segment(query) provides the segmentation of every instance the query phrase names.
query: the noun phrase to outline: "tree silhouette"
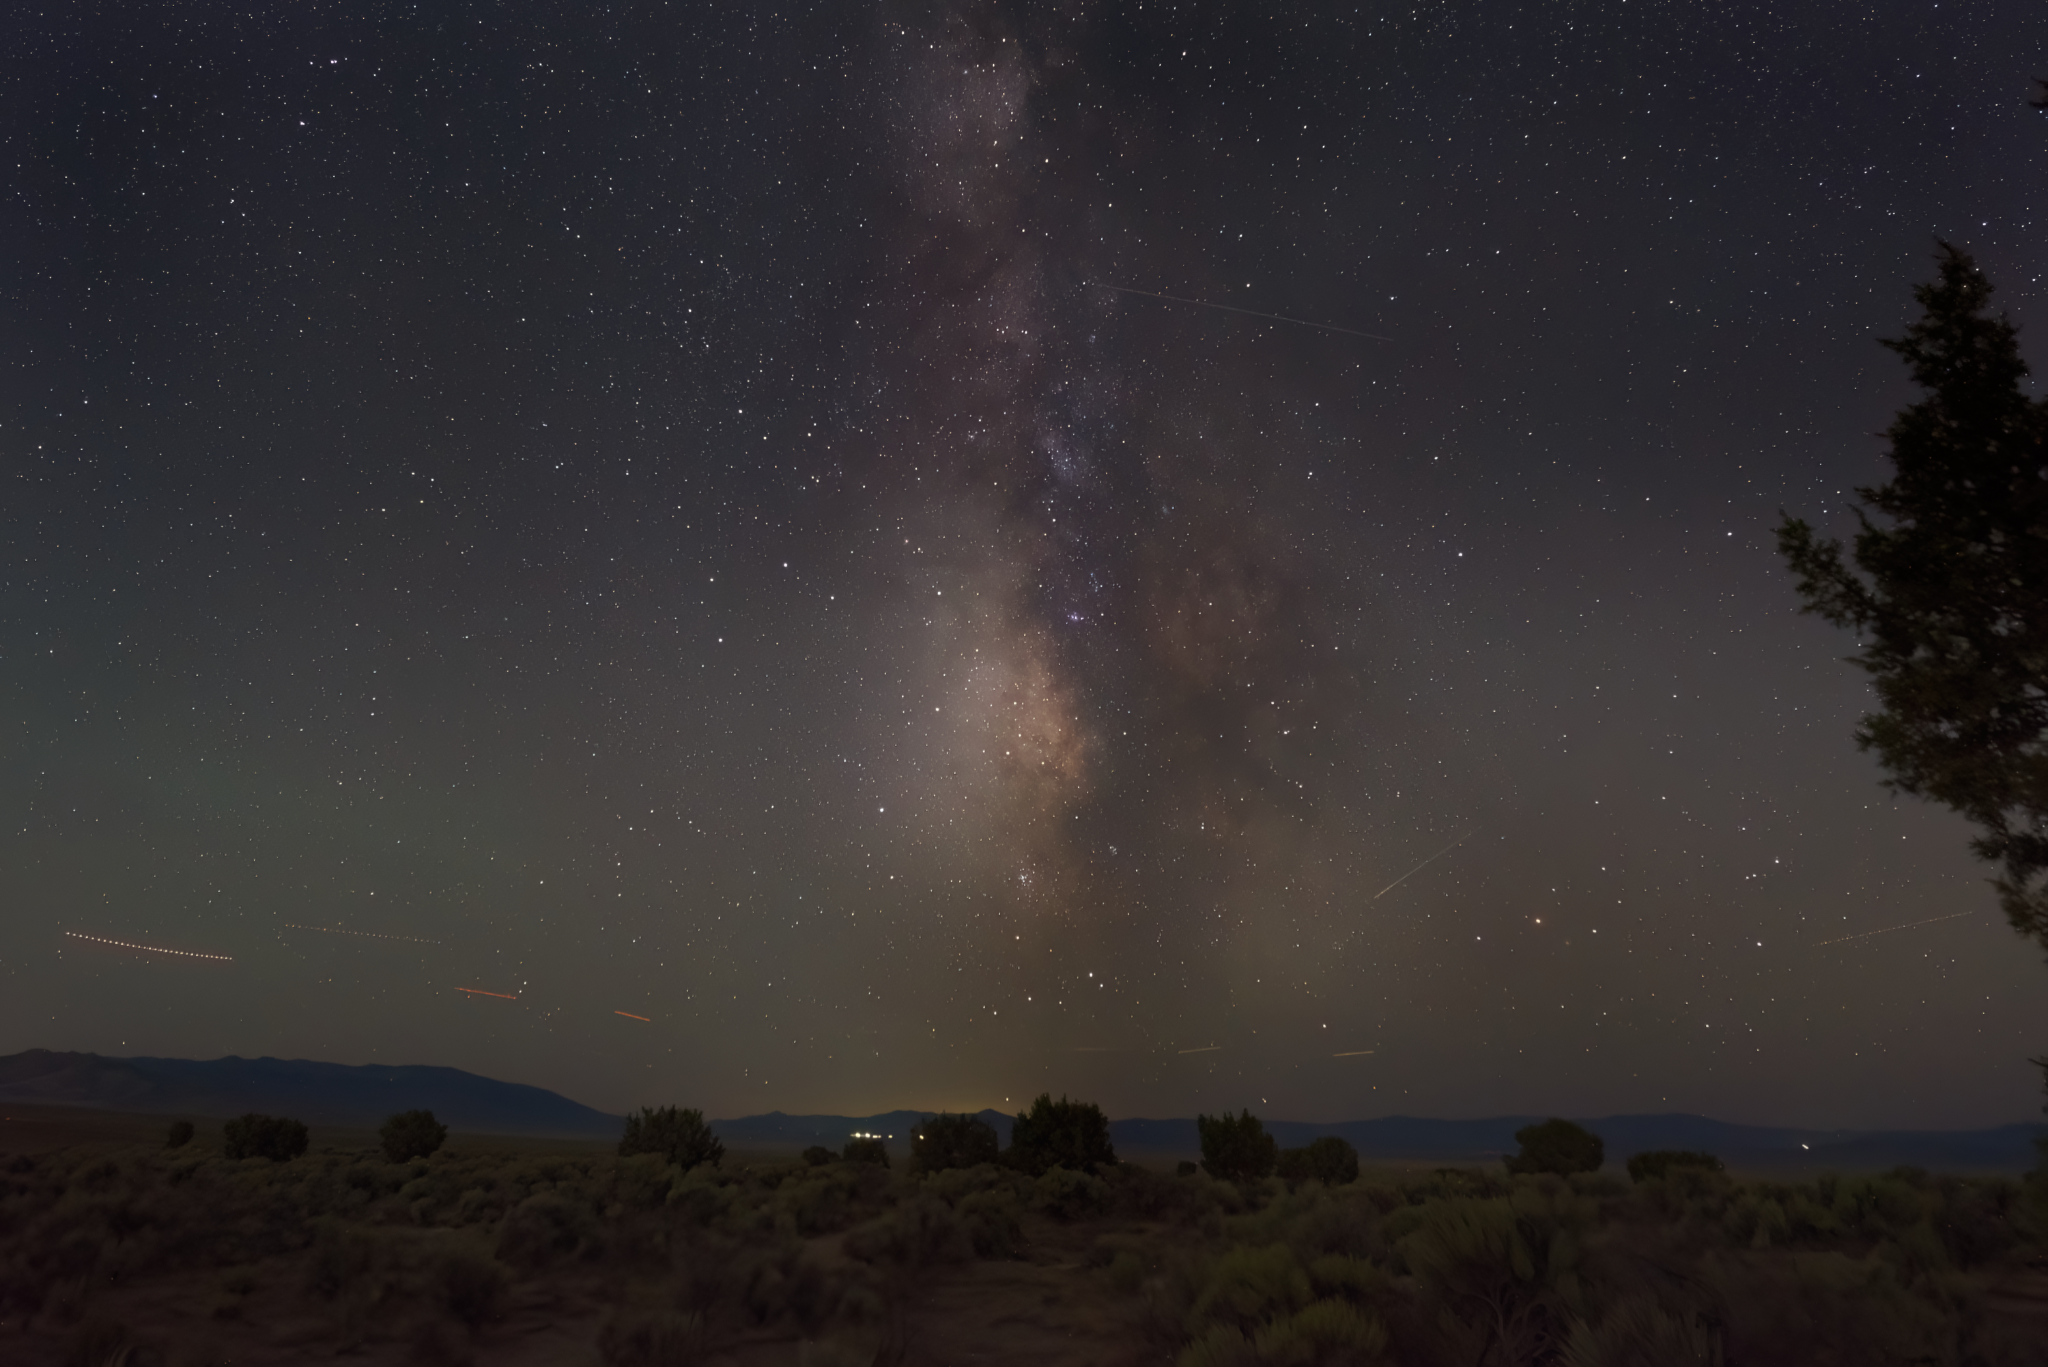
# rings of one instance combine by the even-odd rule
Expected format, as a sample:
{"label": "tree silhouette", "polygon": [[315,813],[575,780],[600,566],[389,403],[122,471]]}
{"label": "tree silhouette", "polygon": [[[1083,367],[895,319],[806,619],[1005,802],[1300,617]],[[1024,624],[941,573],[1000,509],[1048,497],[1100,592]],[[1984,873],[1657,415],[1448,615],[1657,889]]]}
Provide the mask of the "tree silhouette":
{"label": "tree silhouette", "polygon": [[1203,1168],[1210,1176],[1227,1181],[1257,1180],[1271,1174],[1277,1165],[1278,1154],[1276,1141],[1265,1131],[1262,1122],[1245,1109],[1235,1118],[1227,1112],[1215,1118],[1198,1114],[1197,1123],[1203,1156]]}
{"label": "tree silhouette", "polygon": [[1888,431],[1894,480],[1856,495],[1891,525],[1878,525],[1858,506],[1853,571],[1844,563],[1840,542],[1817,539],[1807,522],[1785,515],[1778,529],[1779,548],[1797,576],[1803,610],[1859,632],[1861,650],[1849,661],[1869,675],[1881,706],[1854,733],[1859,748],[1876,751],[1890,789],[1943,803],[1978,827],[1972,851],[2001,868],[1992,885],[2014,930],[2048,944],[2048,561],[2048,406],[2021,392],[2027,369],[2011,322],[1986,312],[1993,287],[1965,252],[1941,242],[1937,279],[1914,289],[1924,313],[1902,338],[1882,342],[1906,361],[1927,397],[1900,412]]}
{"label": "tree silhouette", "polygon": [[447,1127],[438,1122],[430,1110],[413,1110],[389,1116],[380,1131],[380,1143],[388,1162],[399,1163],[429,1156],[440,1149],[446,1139]]}
{"label": "tree silhouette", "polygon": [[1597,1171],[1604,1161],[1604,1141],[1598,1136],[1567,1120],[1555,1118],[1525,1127],[1514,1135],[1521,1148],[1520,1154],[1505,1157],[1504,1162],[1509,1172],[1518,1175],[1550,1173],[1562,1176]]}
{"label": "tree silhouette", "polygon": [[940,1113],[919,1123],[912,1133],[912,1166],[914,1171],[931,1172],[954,1168],[968,1168],[998,1161],[999,1139],[993,1127],[977,1116]]}
{"label": "tree silhouette", "polygon": [[1048,1093],[1037,1098],[1029,1110],[1018,1115],[1013,1123],[1011,1147],[1005,1152],[1006,1162],[1036,1177],[1056,1166],[1088,1173],[1095,1164],[1116,1164],[1107,1118],[1096,1104],[1066,1099],[1054,1102]]}
{"label": "tree silhouette", "polygon": [[618,1150],[620,1157],[651,1153],[664,1155],[668,1161],[688,1170],[702,1163],[716,1166],[722,1161],[724,1146],[707,1126],[700,1110],[670,1106],[661,1109],[645,1108],[640,1114],[628,1116]]}

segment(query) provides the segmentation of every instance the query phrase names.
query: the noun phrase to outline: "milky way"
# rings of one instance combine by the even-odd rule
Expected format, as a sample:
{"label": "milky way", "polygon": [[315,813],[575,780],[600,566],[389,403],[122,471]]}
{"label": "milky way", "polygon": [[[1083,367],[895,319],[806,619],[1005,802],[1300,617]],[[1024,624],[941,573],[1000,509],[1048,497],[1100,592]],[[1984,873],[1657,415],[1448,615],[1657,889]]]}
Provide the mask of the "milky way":
{"label": "milky way", "polygon": [[1991,1123],[2031,1114],[2047,1024],[2034,959],[2003,930],[1957,822],[1884,797],[1850,737],[1868,695],[1836,633],[1803,618],[1769,536],[1782,507],[1843,531],[1853,487],[1882,480],[1880,432],[1911,389],[1877,339],[1901,328],[1937,235],[1976,251],[2021,322],[2039,310],[2048,137],[2026,100],[2048,19],[2034,4],[1873,10],[1831,0],[1697,12],[1654,4],[1282,6],[855,4],[555,12],[301,7],[267,20],[139,4],[26,20],[0,61],[11,269],[0,415],[4,531],[0,1046],[443,1063],[553,1087],[612,1110],[677,1101],[724,1114],[1020,1104],[1046,1088],[1155,1116],[1246,1105],[1276,1117],[1690,1110],[1784,1125]]}

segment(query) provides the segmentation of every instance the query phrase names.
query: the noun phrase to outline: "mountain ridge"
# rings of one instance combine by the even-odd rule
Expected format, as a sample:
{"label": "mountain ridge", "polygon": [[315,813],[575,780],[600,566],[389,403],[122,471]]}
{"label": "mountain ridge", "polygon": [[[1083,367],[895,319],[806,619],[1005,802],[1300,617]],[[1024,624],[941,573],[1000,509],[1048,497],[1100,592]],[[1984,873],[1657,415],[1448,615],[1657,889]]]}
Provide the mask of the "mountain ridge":
{"label": "mountain ridge", "polygon": [[[0,1058],[0,1103],[54,1105],[139,1113],[226,1117],[252,1111],[288,1113],[313,1124],[372,1129],[397,1110],[428,1109],[456,1130],[546,1137],[613,1138],[625,1120],[541,1088],[434,1065],[345,1064],[232,1056],[211,1060],[107,1056],[33,1049]],[[1740,1125],[1686,1112],[1574,1118],[1603,1137],[1611,1165],[1651,1148],[1700,1149],[1745,1166],[1874,1168],[1910,1164],[1932,1169],[2025,1170],[2035,1162],[2035,1140],[2048,1135],[2048,1126],[2027,1122],[1973,1130],[1862,1130]],[[1367,1161],[1493,1162],[1516,1149],[1515,1130],[1546,1118],[1532,1113],[1451,1121],[1401,1115],[1332,1123],[1268,1120],[1265,1127],[1282,1147],[1299,1147],[1325,1134],[1346,1138]],[[867,1116],[770,1113],[710,1121],[728,1146],[840,1148],[853,1132],[881,1134],[898,1153],[907,1153],[911,1127],[936,1111],[902,1108]],[[1200,1150],[1195,1119],[1134,1117],[1111,1121],[1112,1142],[1127,1155],[1193,1155]],[[978,1113],[1008,1145],[1012,1116],[986,1108]]]}

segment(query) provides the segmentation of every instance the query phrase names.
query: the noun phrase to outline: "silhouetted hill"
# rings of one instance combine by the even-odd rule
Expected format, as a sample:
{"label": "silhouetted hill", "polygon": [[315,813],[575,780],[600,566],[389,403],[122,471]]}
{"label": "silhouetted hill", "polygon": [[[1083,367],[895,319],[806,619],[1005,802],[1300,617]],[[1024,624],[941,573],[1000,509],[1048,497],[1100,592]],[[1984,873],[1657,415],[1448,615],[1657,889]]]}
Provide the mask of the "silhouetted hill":
{"label": "silhouetted hill", "polygon": [[[620,1134],[624,1118],[602,1113],[539,1087],[503,1082],[447,1067],[333,1064],[300,1060],[115,1058],[38,1049],[0,1058],[0,1102],[195,1116],[232,1116],[251,1111],[291,1115],[313,1124],[372,1129],[394,1112],[425,1107],[458,1131],[611,1138]],[[2036,1162],[2035,1141],[2048,1127],[2024,1123],[1971,1131],[1829,1131],[1737,1125],[1692,1114],[1610,1116],[1579,1121],[1604,1139],[1609,1165],[1617,1168],[1633,1153],[1657,1149],[1705,1150],[1735,1167],[1754,1169],[1873,1169],[1909,1164],[1942,1171],[2023,1171]],[[1421,1161],[1444,1164],[1490,1163],[1515,1150],[1514,1131],[1545,1117],[1517,1116],[1450,1121],[1398,1116],[1328,1124],[1268,1120],[1267,1127],[1283,1147],[1298,1147],[1329,1133],[1347,1138],[1367,1161]],[[710,1122],[722,1139],[734,1148],[841,1148],[855,1132],[892,1136],[891,1150],[907,1156],[911,1129],[932,1111],[902,1109],[866,1116],[765,1114]],[[1113,1142],[1124,1155],[1193,1156],[1200,1151],[1195,1120],[1134,1118],[1111,1122]],[[1013,1117],[993,1109],[979,1112],[1007,1146]]]}
{"label": "silhouetted hill", "polygon": [[347,1065],[299,1060],[224,1058],[204,1061],[154,1058],[115,1058],[38,1049],[0,1058],[0,1101],[193,1116],[232,1116],[252,1111],[290,1115],[313,1124],[373,1129],[394,1112],[424,1108],[457,1131],[616,1137],[624,1121],[540,1088],[495,1080],[452,1068],[417,1065]]}

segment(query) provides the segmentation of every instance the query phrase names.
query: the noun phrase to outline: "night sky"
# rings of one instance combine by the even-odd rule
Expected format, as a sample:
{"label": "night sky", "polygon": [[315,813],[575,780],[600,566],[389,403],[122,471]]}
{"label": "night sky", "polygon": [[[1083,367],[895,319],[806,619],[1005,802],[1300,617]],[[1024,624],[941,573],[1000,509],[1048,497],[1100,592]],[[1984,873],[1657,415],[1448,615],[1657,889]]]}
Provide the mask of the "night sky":
{"label": "night sky", "polygon": [[1869,697],[1846,634],[1803,616],[1771,535],[1782,509],[1843,532],[1853,486],[1886,478],[1880,429],[1915,394],[1891,353],[1941,237],[1976,253],[2042,366],[2048,122],[2026,104],[2048,66],[2048,10],[2036,1],[1185,5],[154,5],[11,11],[0,61],[0,1048],[446,1064],[552,1088],[600,1108],[693,1104],[713,1115],[1021,1106],[1048,1088],[1132,1117],[1246,1106],[1270,1118],[1680,1111],[1809,1126],[1977,1126],[2033,1117],[2048,1034],[2048,969],[2003,923],[1959,819],[1886,793],[1850,734]]}

